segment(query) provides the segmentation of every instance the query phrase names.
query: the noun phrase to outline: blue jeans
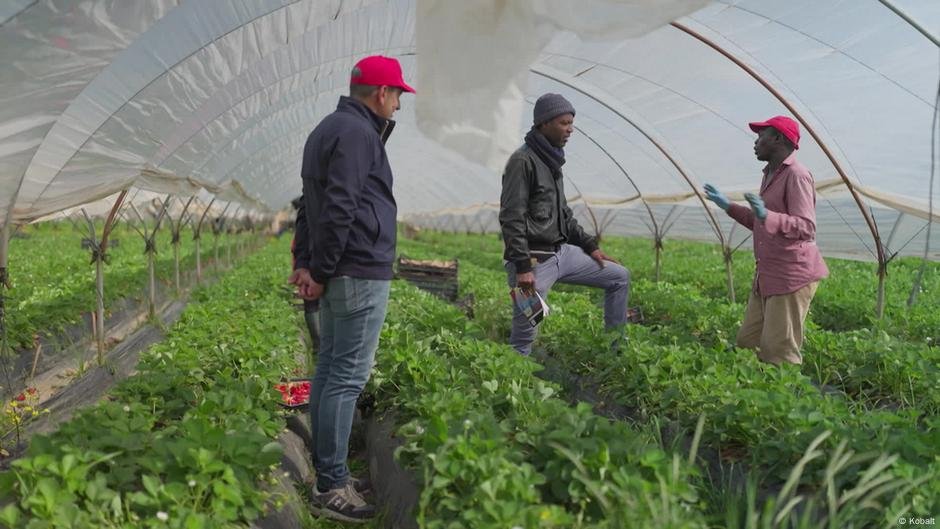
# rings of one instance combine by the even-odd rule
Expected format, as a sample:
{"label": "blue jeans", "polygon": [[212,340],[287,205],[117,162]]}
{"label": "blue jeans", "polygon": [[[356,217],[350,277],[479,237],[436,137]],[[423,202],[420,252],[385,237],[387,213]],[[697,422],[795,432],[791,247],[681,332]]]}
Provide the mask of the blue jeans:
{"label": "blue jeans", "polygon": [[318,489],[327,490],[344,486],[349,477],[349,470],[347,465],[348,445],[357,400],[370,375],[382,325],[385,317],[391,281],[344,277],[330,278],[320,302],[320,346],[311,388],[310,401],[314,450],[313,461],[316,471]]}

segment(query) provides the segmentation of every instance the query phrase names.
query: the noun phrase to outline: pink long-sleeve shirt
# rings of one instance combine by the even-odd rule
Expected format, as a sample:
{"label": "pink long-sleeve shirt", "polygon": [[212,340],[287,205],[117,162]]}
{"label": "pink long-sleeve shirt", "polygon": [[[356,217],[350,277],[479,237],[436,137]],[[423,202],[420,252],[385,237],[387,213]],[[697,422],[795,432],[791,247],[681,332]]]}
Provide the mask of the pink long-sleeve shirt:
{"label": "pink long-sleeve shirt", "polygon": [[754,285],[758,293],[763,297],[792,293],[809,284],[828,276],[828,270],[815,241],[816,225],[814,180],[809,170],[795,159],[795,153],[791,153],[772,175],[765,166],[760,192],[768,213],[763,221],[757,219],[750,208],[734,203],[727,210],[728,215],[752,231],[757,272]]}

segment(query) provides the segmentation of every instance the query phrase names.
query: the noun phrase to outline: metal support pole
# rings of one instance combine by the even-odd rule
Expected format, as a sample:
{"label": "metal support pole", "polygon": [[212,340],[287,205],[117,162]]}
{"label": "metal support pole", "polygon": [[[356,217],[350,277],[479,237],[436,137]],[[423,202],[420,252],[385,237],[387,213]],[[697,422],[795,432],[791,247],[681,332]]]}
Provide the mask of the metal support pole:
{"label": "metal support pole", "polygon": [[92,261],[95,265],[96,269],[96,304],[94,328],[97,347],[97,358],[99,366],[103,364],[104,344],[104,295],[103,266],[104,256],[101,250],[93,221],[83,207],[81,212],[85,218],[88,225],[88,235],[92,250]]}
{"label": "metal support pole", "polygon": [[[149,291],[148,304],[148,313],[150,318],[156,317],[156,292],[155,269],[156,237],[158,230],[163,218],[166,214],[167,209],[172,196],[168,195],[164,201],[160,212],[157,217],[153,230],[149,234],[143,233],[145,241],[145,250],[148,260]],[[132,208],[135,212],[146,230],[146,225],[143,217],[132,204]]]}
{"label": "metal support pole", "polygon": [[11,385],[10,366],[7,365],[7,343],[8,336],[5,315],[6,317],[5,299],[6,301],[6,291],[9,287],[8,264],[8,252],[10,233],[10,223],[8,219],[4,224],[0,233],[0,365],[5,376],[5,385],[8,391]]}
{"label": "metal support pole", "polygon": [[901,222],[905,215],[904,212],[899,212],[891,231],[890,232],[886,244],[888,251],[890,251],[894,239],[898,231]]}
{"label": "metal support pole", "polygon": [[654,280],[657,284],[661,278],[661,256],[663,248],[663,242],[661,237],[657,235],[654,241],[655,253],[655,271]]}
{"label": "metal support pole", "polygon": [[104,345],[104,273],[103,269],[104,259],[100,256],[95,260],[96,270],[96,292],[97,296],[96,317],[96,332],[98,356],[97,358],[99,366],[103,365]]}
{"label": "metal support pole", "polygon": [[[227,241],[225,245],[226,257],[226,268],[231,268],[232,264],[232,242]],[[238,206],[235,210],[232,216],[233,219],[237,219],[237,216],[241,209],[241,206]],[[227,219],[223,219],[224,223]],[[237,235],[236,238],[236,244],[237,242]]]}
{"label": "metal support pole", "polygon": [[196,264],[196,283],[198,286],[201,282],[202,274],[201,259],[200,238],[196,238],[194,241]]}
{"label": "metal support pole", "polygon": [[174,265],[174,289],[178,297],[180,293],[180,275],[179,264],[180,244],[178,239],[175,235],[172,244],[173,249]]}
{"label": "metal support pole", "polygon": [[876,307],[875,309],[876,315],[879,320],[883,318],[885,305],[885,288],[887,272],[887,262],[879,263],[878,268],[878,277],[879,281],[877,293]]}
{"label": "metal support pole", "polygon": [[155,298],[155,292],[156,288],[155,281],[155,249],[150,248],[147,252],[148,266],[149,293],[148,295],[148,314],[150,318],[155,318],[155,307],[156,303]]}
{"label": "metal support pole", "polygon": [[116,221],[118,213],[123,205],[125,199],[128,193],[128,189],[124,189],[119,195],[106,220],[101,241],[100,242],[103,254],[106,253],[108,239]]}
{"label": "metal support pole", "polygon": [[723,247],[724,261],[726,270],[727,286],[729,294],[729,298],[732,303],[736,301],[735,297],[732,261],[732,256],[733,250],[729,247]]}
{"label": "metal support pole", "polygon": [[95,333],[97,345],[97,362],[99,366],[104,364],[105,337],[104,330],[104,266],[107,255],[107,239],[114,225],[114,220],[128,192],[126,188],[121,193],[110,211],[104,226],[101,240],[97,239],[96,229],[93,221],[83,207],[81,211],[87,221],[89,229],[89,236],[92,246],[92,259],[96,268],[96,312]]}
{"label": "metal support pole", "polygon": [[10,233],[10,225],[8,222],[3,225],[0,235],[0,336],[5,342],[6,334],[5,309],[5,290],[9,287],[8,276],[8,252]]}
{"label": "metal support pole", "polygon": [[927,28],[914,19],[904,11],[896,6],[890,0],[878,0],[884,5],[909,24],[934,44],[935,46],[940,47],[940,38],[939,38],[928,31]]}
{"label": "metal support pole", "polygon": [[172,241],[174,257],[174,284],[176,295],[179,296],[181,292],[180,277],[180,265],[179,260],[181,239],[180,239],[183,222],[189,207],[195,198],[195,194],[189,198],[178,218],[174,223],[173,219],[170,220],[172,236]]}
{"label": "metal support pole", "polygon": [[[125,219],[128,223],[142,238],[145,244],[145,254],[149,254],[150,241],[146,232],[147,228],[142,216],[135,206],[131,202],[130,209],[136,213],[138,220],[142,223],[140,228],[130,219]],[[150,311],[152,317],[152,308]]]}
{"label": "metal support pole", "polygon": [[196,281],[197,285],[201,284],[202,276],[201,249],[201,236],[203,224],[216,199],[214,197],[210,202],[201,216],[199,221],[194,227],[194,240],[196,260]]}

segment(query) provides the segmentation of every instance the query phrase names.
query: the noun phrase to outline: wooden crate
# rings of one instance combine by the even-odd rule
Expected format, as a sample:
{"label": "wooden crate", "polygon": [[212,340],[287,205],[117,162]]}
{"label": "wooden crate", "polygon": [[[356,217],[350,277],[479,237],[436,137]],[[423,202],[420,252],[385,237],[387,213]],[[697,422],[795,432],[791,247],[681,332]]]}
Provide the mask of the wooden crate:
{"label": "wooden crate", "polygon": [[397,266],[397,277],[406,280],[421,289],[429,292],[451,302],[456,302],[458,294],[458,261],[423,260],[411,259],[403,255],[398,257]]}

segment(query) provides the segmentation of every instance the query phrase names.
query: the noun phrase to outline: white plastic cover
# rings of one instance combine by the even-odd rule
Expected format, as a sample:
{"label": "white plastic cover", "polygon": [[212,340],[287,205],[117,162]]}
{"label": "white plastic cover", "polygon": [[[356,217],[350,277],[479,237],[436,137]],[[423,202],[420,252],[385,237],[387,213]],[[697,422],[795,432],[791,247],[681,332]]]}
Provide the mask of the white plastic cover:
{"label": "white plastic cover", "polygon": [[[305,137],[345,91],[351,64],[364,55],[381,53],[398,57],[419,95],[404,97],[399,126],[389,143],[402,217],[429,223],[445,221],[457,229],[493,229],[502,161],[520,141],[531,117],[531,104],[543,91],[561,92],[576,105],[578,132],[567,148],[568,193],[582,216],[585,202],[612,233],[740,242],[746,235],[719,211],[709,215],[694,191],[707,180],[734,197],[758,187],[761,166],[753,157],[747,122],[790,112],[774,95],[728,58],[681,29],[697,33],[755,71],[783,96],[817,133],[860,195],[861,209],[819,144],[804,130],[799,157],[815,174],[818,190],[819,241],[824,253],[871,260],[878,253],[864,211],[872,218],[887,253],[920,254],[924,247],[930,199],[940,199],[937,185],[930,191],[932,117],[936,108],[940,52],[932,40],[877,0],[712,1],[678,0],[550,0],[453,2],[442,0],[172,0],[5,1],[0,8],[0,221],[23,222],[109,196],[126,187],[188,196],[202,189],[253,208],[279,209],[300,192],[300,155]],[[940,2],[932,0],[891,1],[926,30],[940,29]],[[940,260],[940,230],[933,229],[932,258]]]}

